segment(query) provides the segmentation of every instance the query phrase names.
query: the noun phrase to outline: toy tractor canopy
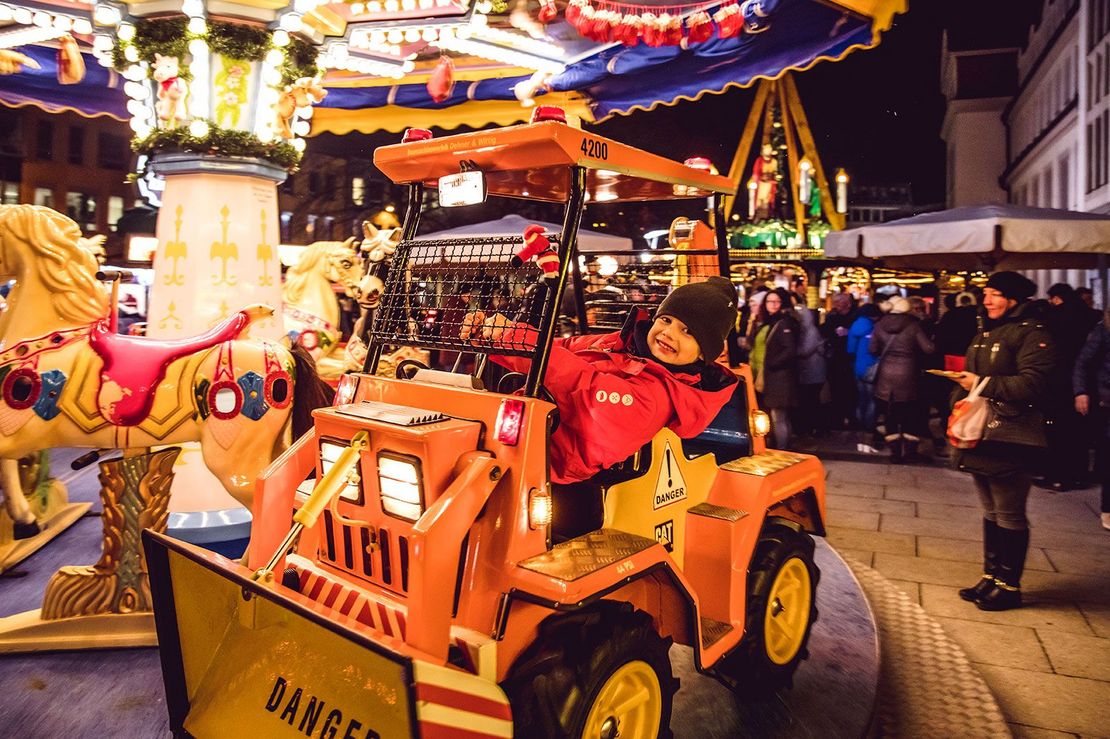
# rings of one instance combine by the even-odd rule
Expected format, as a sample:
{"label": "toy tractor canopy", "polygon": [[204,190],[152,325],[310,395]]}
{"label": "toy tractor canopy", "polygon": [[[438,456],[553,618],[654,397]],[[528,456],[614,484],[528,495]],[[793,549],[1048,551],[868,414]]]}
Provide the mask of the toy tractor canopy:
{"label": "toy tractor canopy", "polygon": [[[557,312],[568,283],[572,284],[580,311],[583,301],[576,246],[577,232],[586,201],[607,203],[708,198],[717,223],[723,223],[719,197],[735,190],[730,181],[699,166],[688,166],[558,122],[546,122],[405,143],[377,149],[374,164],[396,183],[408,185],[408,200],[403,227],[403,240],[396,251],[386,282],[382,306],[370,332],[365,371],[375,372],[384,347],[403,345],[465,353],[491,352],[528,357],[533,360],[524,384],[525,394],[535,398],[541,386],[556,328]],[[414,239],[426,188],[438,186],[442,178],[469,172],[481,172],[485,194],[566,203],[561,233],[545,235],[558,254],[558,268],[547,288],[522,297],[516,309],[533,317],[538,331],[524,344],[484,343],[480,333],[439,316],[441,328],[434,332],[421,330],[419,316],[414,323],[414,306],[421,302],[420,270],[444,263],[477,279],[510,263],[522,240],[509,237],[480,237],[468,239]],[[718,260],[727,275],[727,247],[722,229],[717,235]]]}

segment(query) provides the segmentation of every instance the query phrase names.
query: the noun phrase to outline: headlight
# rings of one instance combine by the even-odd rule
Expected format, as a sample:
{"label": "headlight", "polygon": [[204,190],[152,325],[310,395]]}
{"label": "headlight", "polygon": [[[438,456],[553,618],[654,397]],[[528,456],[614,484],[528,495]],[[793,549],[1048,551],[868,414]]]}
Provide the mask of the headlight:
{"label": "headlight", "polygon": [[765,436],[770,432],[771,426],[771,421],[769,415],[763,411],[754,411],[751,415],[751,424],[753,433],[757,436]]}
{"label": "headlight", "polygon": [[422,484],[419,467],[419,458],[388,452],[380,452],[377,459],[379,482],[383,510],[387,513],[412,522],[418,520],[423,512]]}
{"label": "headlight", "polygon": [[[347,448],[347,444],[324,440],[321,444],[321,466],[323,474],[327,474],[342,452]],[[347,483],[340,493],[340,499],[359,504],[363,503],[360,483],[356,475],[354,480]]]}
{"label": "headlight", "polygon": [[529,495],[529,504],[528,508],[529,520],[529,526],[533,529],[544,528],[551,524],[552,518],[553,510],[551,497],[547,489],[532,489]]}

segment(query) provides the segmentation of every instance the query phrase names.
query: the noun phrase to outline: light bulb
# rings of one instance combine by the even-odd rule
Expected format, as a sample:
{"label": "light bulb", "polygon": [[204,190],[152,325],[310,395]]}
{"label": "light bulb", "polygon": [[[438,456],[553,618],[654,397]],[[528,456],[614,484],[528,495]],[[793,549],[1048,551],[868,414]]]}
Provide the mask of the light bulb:
{"label": "light bulb", "polygon": [[290,41],[289,33],[282,29],[276,29],[271,36],[271,43],[276,47],[284,47],[288,45]]}
{"label": "light bulb", "polygon": [[284,61],[285,57],[284,53],[279,49],[275,48],[268,51],[265,59],[268,64],[275,66],[281,65]]}
{"label": "light bulb", "polygon": [[204,18],[200,17],[191,17],[187,24],[187,30],[191,33],[198,35],[206,34],[208,29]]}
{"label": "light bulb", "polygon": [[94,31],[91,23],[86,19],[80,18],[73,21],[72,28],[73,32],[79,35],[89,35]]}
{"label": "light bulb", "polygon": [[124,57],[127,61],[132,62],[137,62],[139,58],[138,50],[132,45],[129,45],[124,48]]}
{"label": "light bulb", "polygon": [[204,39],[194,39],[190,41],[188,46],[190,54],[194,57],[200,57],[207,56],[210,48]]}
{"label": "light bulb", "polygon": [[110,36],[103,34],[98,34],[94,37],[93,44],[93,48],[98,51],[105,52],[110,51],[113,46],[113,42]]}
{"label": "light bulb", "polygon": [[306,145],[304,139],[296,138],[291,141],[291,145],[299,152],[304,152]]}
{"label": "light bulb", "polygon": [[189,124],[189,131],[191,135],[197,138],[205,138],[210,132],[210,126],[206,121],[198,119]]}
{"label": "light bulb", "polygon": [[298,121],[292,125],[292,129],[294,133],[300,136],[306,136],[310,130],[310,124],[306,121]]}
{"label": "light bulb", "polygon": [[117,32],[119,39],[126,41],[131,41],[135,36],[136,30],[134,25],[128,24],[121,24]]}

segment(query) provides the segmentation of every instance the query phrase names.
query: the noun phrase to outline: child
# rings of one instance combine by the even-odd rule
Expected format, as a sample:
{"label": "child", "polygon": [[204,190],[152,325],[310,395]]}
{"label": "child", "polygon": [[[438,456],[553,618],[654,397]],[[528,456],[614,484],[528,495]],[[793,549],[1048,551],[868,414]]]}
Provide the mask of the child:
{"label": "child", "polygon": [[[661,303],[652,321],[643,310],[637,310],[620,332],[555,339],[543,383],[560,410],[560,423],[550,442],[551,482],[565,484],[586,480],[598,472],[628,458],[666,426],[685,439],[702,433],[731,397],[737,377],[716,361],[737,318],[737,296],[731,282],[721,277],[710,277],[707,281],[678,287]],[[519,322],[509,329],[497,330],[491,338],[502,343],[517,343],[535,337],[535,329]],[[493,361],[513,371],[527,372],[530,360],[521,357],[492,356]]]}

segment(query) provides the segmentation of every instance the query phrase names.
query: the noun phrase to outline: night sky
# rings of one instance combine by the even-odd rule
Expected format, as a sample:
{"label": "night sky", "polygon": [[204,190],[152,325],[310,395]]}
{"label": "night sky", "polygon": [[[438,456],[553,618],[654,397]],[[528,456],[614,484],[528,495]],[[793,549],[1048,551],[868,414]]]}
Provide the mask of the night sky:
{"label": "night sky", "polygon": [[[916,203],[944,202],[945,153],[940,131],[946,104],[939,87],[942,30],[947,29],[961,37],[990,44],[1002,39],[1020,45],[1030,24],[1038,19],[1042,0],[911,0],[909,12],[898,17],[877,48],[853,53],[840,62],[822,62],[795,78],[826,168],[844,167],[857,184],[912,184]],[[729,166],[755,92],[749,87],[628,116],[618,116],[589,127],[602,134],[678,160],[697,155],[710,157],[723,171]],[[375,146],[397,142],[397,133],[337,137],[325,134],[310,140],[310,150],[369,158]]]}
{"label": "night sky", "polygon": [[[946,28],[973,39],[1024,38],[1027,27],[1038,18],[1041,0],[911,0],[909,13],[899,16],[876,49],[855,52],[838,63],[822,62],[795,77],[826,170],[845,167],[855,182],[862,184],[912,183],[917,203],[944,202],[945,150],[939,135],[946,105],[939,86],[942,30]],[[606,121],[595,128],[601,133],[679,159],[695,155],[709,156],[723,171],[730,163],[755,92],[749,89],[705,96],[699,101]],[[692,117],[698,121],[696,128],[689,125]]]}

